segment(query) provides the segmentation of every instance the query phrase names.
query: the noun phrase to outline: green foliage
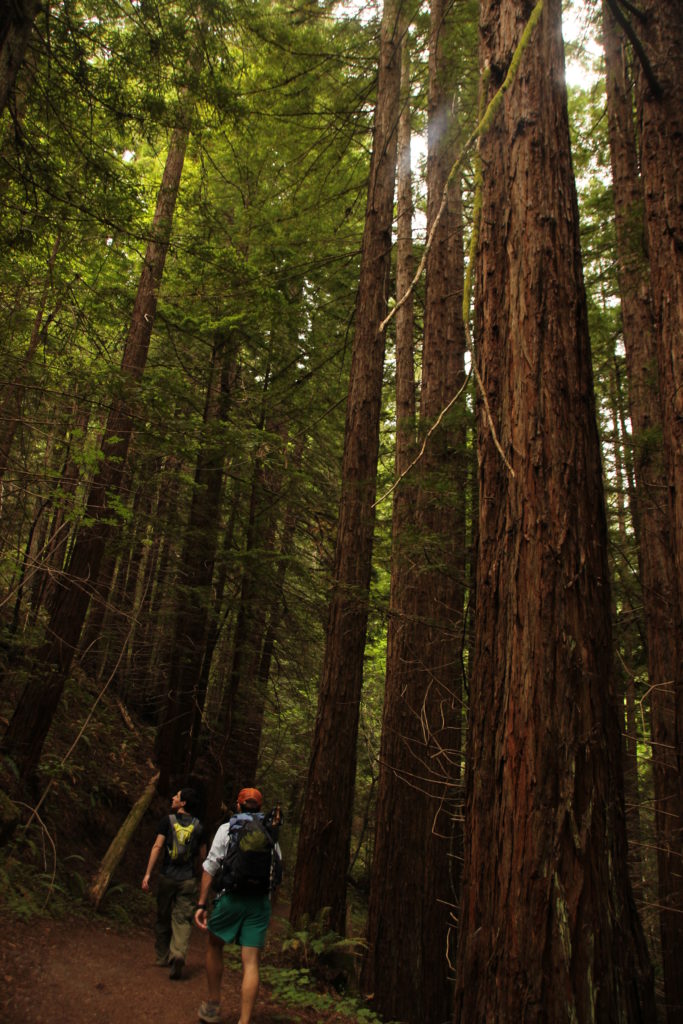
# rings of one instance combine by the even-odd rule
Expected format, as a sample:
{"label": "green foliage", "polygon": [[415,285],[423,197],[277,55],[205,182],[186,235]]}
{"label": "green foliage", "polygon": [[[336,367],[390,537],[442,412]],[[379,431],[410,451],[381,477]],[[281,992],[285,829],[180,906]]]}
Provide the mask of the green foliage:
{"label": "green foliage", "polygon": [[109,886],[98,908],[98,913],[103,916],[117,928],[124,932],[138,926],[140,921],[145,919],[148,913],[149,903],[148,899],[138,886],[125,882]]}
{"label": "green foliage", "polygon": [[[3,913],[22,921],[28,921],[35,917],[51,917],[58,920],[71,917],[92,918],[96,915],[89,901],[88,892],[91,880],[88,875],[84,857],[76,854],[67,855],[59,865],[52,857],[49,838],[42,825],[18,837],[11,847],[0,849],[0,883]],[[136,887],[126,883],[119,883],[109,887],[98,909],[97,917],[124,931],[138,925],[146,917],[148,905],[143,893]],[[49,870],[40,870],[40,864]]]}
{"label": "green foliage", "polygon": [[46,831],[40,826],[23,835],[19,835],[12,845],[0,850],[0,885],[2,892],[3,912],[21,921],[27,921],[34,917],[47,916],[61,918],[68,915],[87,916],[90,911],[85,897],[85,881],[75,871],[57,872],[57,864]]}
{"label": "green foliage", "polygon": [[281,968],[264,965],[260,968],[263,982],[270,987],[277,1000],[295,1007],[305,1007],[330,1016],[325,1018],[332,1021],[339,1020],[361,1021],[365,1024],[381,1024],[381,1018],[365,1006],[358,999],[346,996],[338,997],[316,990],[316,984],[308,969],[292,968]]}
{"label": "green foliage", "polygon": [[353,938],[345,938],[329,929],[329,908],[323,908],[312,922],[306,914],[302,920],[302,926],[295,930],[288,922],[288,933],[282,943],[282,953],[291,953],[308,968],[319,957],[340,953],[348,953],[354,956],[359,956],[364,944],[362,940]]}

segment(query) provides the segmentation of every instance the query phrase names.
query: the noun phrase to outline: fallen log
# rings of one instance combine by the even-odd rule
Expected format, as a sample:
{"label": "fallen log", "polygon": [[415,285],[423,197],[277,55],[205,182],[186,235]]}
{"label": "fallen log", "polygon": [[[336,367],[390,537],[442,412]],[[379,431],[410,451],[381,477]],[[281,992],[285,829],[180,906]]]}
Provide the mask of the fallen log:
{"label": "fallen log", "polygon": [[133,806],[118,832],[112,841],[104,856],[88,891],[88,897],[93,906],[97,909],[109,885],[112,876],[121,860],[126,849],[139,823],[154,797],[159,773],[157,772],[149,782],[143,793]]}

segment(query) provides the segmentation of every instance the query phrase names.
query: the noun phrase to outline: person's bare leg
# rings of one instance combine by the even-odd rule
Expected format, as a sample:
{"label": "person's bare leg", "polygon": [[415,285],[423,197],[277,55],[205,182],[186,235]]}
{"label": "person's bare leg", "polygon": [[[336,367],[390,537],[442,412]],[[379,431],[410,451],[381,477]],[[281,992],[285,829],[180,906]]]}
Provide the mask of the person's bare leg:
{"label": "person's bare leg", "polygon": [[208,987],[208,998],[210,1002],[220,1003],[221,984],[223,969],[223,942],[211,933],[209,933],[206,951],[206,967]]}
{"label": "person's bare leg", "polygon": [[243,976],[241,994],[241,1014],[238,1024],[250,1024],[259,988],[259,966],[260,948],[243,946],[241,951],[242,955]]}

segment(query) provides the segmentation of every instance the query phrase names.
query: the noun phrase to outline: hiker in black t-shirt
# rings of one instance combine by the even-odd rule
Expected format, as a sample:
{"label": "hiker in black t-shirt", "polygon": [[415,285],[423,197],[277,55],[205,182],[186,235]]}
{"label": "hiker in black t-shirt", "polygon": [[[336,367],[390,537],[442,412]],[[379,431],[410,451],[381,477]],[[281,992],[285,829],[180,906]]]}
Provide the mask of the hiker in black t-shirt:
{"label": "hiker in black t-shirt", "polygon": [[161,819],[142,883],[142,890],[150,892],[150,878],[156,862],[163,855],[157,890],[157,918],[155,928],[156,963],[160,966],[170,966],[170,978],[177,981],[181,976],[188,949],[198,889],[197,871],[198,861],[206,856],[206,845],[202,840],[203,827],[194,814],[198,797],[193,789],[185,788],[178,791],[171,799],[171,814]]}

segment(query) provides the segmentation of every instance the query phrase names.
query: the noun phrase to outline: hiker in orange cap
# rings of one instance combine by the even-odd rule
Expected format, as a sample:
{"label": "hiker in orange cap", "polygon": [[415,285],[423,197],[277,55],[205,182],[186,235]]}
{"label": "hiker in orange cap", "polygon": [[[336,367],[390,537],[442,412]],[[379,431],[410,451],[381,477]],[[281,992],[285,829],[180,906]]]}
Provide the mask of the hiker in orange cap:
{"label": "hiker in orange cap", "polygon": [[[271,916],[273,899],[282,876],[281,853],[277,838],[281,818],[278,807],[266,817],[262,812],[263,796],[256,788],[245,788],[237,796],[237,813],[218,829],[203,868],[195,923],[208,934],[206,957],[208,999],[201,1003],[198,1014],[199,1020],[211,1024],[221,1022],[220,995],[223,967],[223,947],[226,942],[241,945],[243,974],[242,979],[240,1024],[250,1024],[259,986],[259,961]],[[211,911],[209,903],[212,887],[217,900]]]}
{"label": "hiker in orange cap", "polygon": [[262,795],[258,789],[252,788],[244,788],[239,792],[237,799],[238,807],[246,806],[249,810],[260,811],[262,806],[263,800]]}

